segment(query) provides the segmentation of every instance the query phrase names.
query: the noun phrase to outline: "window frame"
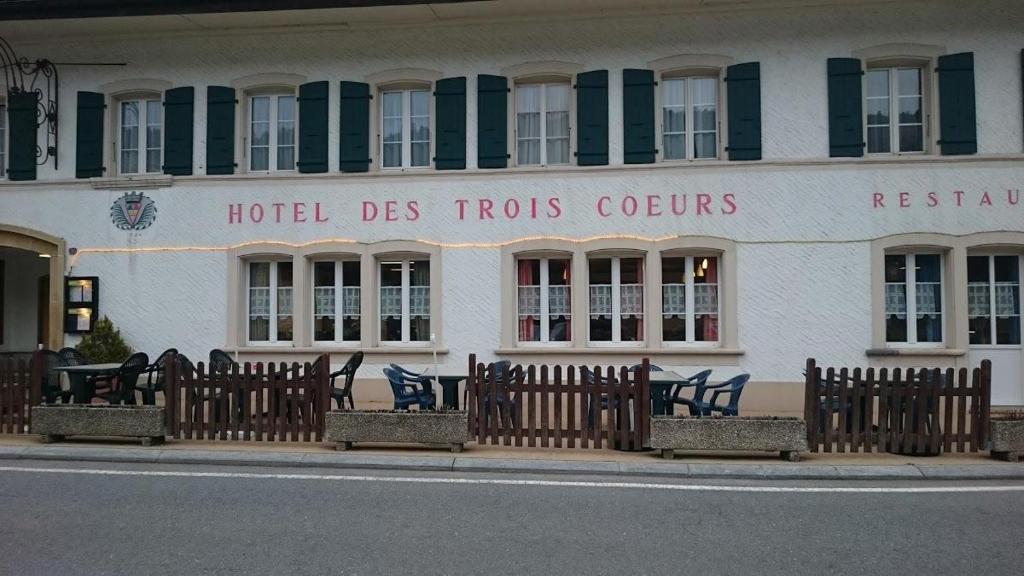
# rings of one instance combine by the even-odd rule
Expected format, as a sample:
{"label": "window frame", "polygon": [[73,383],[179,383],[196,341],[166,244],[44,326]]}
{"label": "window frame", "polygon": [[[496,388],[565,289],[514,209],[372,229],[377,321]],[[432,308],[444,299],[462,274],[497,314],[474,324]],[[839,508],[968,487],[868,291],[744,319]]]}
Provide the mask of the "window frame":
{"label": "window frame", "polygon": [[[361,345],[365,328],[362,312],[362,301],[364,297],[365,282],[362,276],[362,265],[361,258],[357,256],[335,258],[317,257],[308,258],[307,262],[309,277],[309,291],[310,297],[309,318],[311,322],[309,334],[313,346],[340,346],[344,347]],[[330,340],[318,340],[316,336],[316,279],[315,275],[316,264],[329,263],[334,264],[335,276],[333,287],[335,291],[334,338]],[[358,287],[360,303],[359,312],[359,338],[355,340],[344,340],[344,333],[343,318],[339,322],[339,317],[344,315],[344,263],[355,263],[359,267],[360,275]]]}
{"label": "window frame", "polygon": [[[299,112],[298,91],[296,87],[263,87],[244,91],[244,116],[245,122],[241,135],[243,144],[242,149],[242,155],[246,172],[256,174],[292,173],[297,172],[299,159]],[[268,157],[266,170],[253,168],[253,145],[252,130],[253,124],[254,98],[270,98],[268,124]],[[293,100],[293,138],[294,160],[295,164],[292,168],[284,169],[277,168],[279,142],[278,138],[279,122],[278,116],[279,108],[279,99],[283,96],[290,96]]]}
{"label": "window frame", "polygon": [[[245,278],[245,291],[244,334],[246,345],[254,347],[283,346],[289,346],[294,345],[296,334],[296,312],[295,299],[296,289],[295,260],[291,258],[276,258],[255,257],[242,259]],[[270,265],[269,275],[270,309],[268,316],[268,340],[251,340],[251,293],[252,287],[251,264],[266,263]],[[278,303],[278,264],[283,262],[292,264],[292,292],[292,310],[288,316],[292,318],[292,340],[278,340],[278,322],[280,318]]]}
{"label": "window frame", "polygon": [[[1024,309],[1018,301],[1018,313],[1010,316],[999,316],[996,312],[996,286],[1000,283],[995,280],[995,258],[1000,257],[1017,258],[1018,273],[1017,284],[1019,298],[1024,287],[1024,255],[1012,251],[983,249],[981,250],[969,250],[966,254],[968,269],[965,273],[969,299],[970,281],[969,262],[971,258],[986,258],[989,279],[987,283],[989,295],[989,334],[991,341],[987,343],[974,343],[970,341],[970,310],[969,301],[967,311],[968,347],[978,349],[1020,349],[1024,344]],[[998,343],[998,318],[1016,318],[1022,335],[1021,343]]]}
{"label": "window frame", "polygon": [[[659,285],[659,313],[661,317],[661,338],[662,346],[668,348],[716,348],[721,346],[722,340],[722,308],[723,292],[722,255],[714,251],[708,250],[702,253],[698,251],[694,252],[678,253],[669,252],[661,254],[659,265],[662,267],[666,258],[684,258],[685,293],[686,325],[686,340],[665,340],[664,329],[665,312],[664,305],[664,288],[666,284],[661,270],[661,281]],[[693,272],[697,258],[715,258],[718,279],[715,284],[717,292],[715,316],[718,320],[717,339],[713,341],[696,341],[695,277]]]}
{"label": "window frame", "polygon": [[[726,127],[725,122],[725,68],[711,67],[688,67],[662,71],[657,74],[657,83],[655,91],[655,117],[657,150],[656,161],[660,163],[686,163],[723,160],[725,148],[722,136]],[[716,114],[715,131],[715,156],[696,158],[693,153],[695,147],[693,141],[694,132],[693,109],[691,101],[691,80],[698,79],[715,79],[715,110]],[[668,81],[685,80],[684,103],[686,128],[684,134],[685,158],[665,158],[665,132],[664,111],[666,106],[664,91]]]}
{"label": "window frame", "polygon": [[515,342],[517,346],[526,347],[553,348],[565,348],[572,347],[574,343],[575,332],[573,328],[573,282],[571,278],[568,285],[569,291],[568,297],[569,305],[568,323],[573,337],[563,341],[550,341],[550,309],[549,305],[550,271],[548,264],[551,260],[563,260],[567,262],[567,268],[572,275],[573,267],[573,255],[568,253],[534,254],[515,255],[514,260],[515,271],[518,271],[519,261],[540,260],[540,275],[539,282],[541,304],[540,315],[541,324],[540,331],[541,339],[537,341],[519,339],[518,322],[520,318],[519,309],[518,291],[521,286],[517,277],[514,278],[516,299],[515,306],[516,327],[515,332]]}
{"label": "window frame", "polygon": [[[575,76],[551,75],[542,75],[515,79],[513,83],[513,91],[511,101],[511,140],[513,167],[545,168],[551,166],[561,167],[576,165],[574,160],[576,150],[574,145],[576,100],[575,95]],[[536,164],[524,164],[519,157],[519,140],[518,119],[519,115],[518,98],[518,92],[521,87],[539,87],[541,94],[540,127],[540,162]],[[547,86],[562,85],[566,86],[568,97],[567,113],[568,117],[568,132],[566,138],[568,142],[568,162],[554,164],[547,162],[547,116],[549,112],[547,108]]]}
{"label": "window frame", "polygon": [[[377,128],[377,156],[379,160],[378,165],[381,171],[429,170],[434,168],[434,153],[436,141],[436,128],[435,124],[436,116],[434,91],[435,83],[431,82],[404,82],[384,84],[377,87],[377,100],[379,104],[376,111],[375,117]],[[402,93],[402,117],[401,166],[384,166],[384,159],[384,105],[385,95],[391,93]],[[412,120],[412,92],[423,92],[427,94],[428,108],[428,142],[427,164],[418,166],[412,166],[412,134],[411,130]]]}
{"label": "window frame", "polygon": [[[437,292],[434,288],[434,262],[431,254],[377,254],[374,261],[375,291],[374,298],[376,342],[382,347],[423,347],[432,345],[429,334],[426,340],[411,340],[411,286],[410,263],[416,261],[427,261],[431,267],[428,276],[430,292],[430,300],[428,318],[430,329],[430,334],[436,334],[435,323],[435,299]],[[396,262],[401,261],[402,266],[401,295],[401,340],[384,340],[382,336],[383,321],[381,291],[382,285],[382,265],[386,262]]]}
{"label": "window frame", "polygon": [[[111,118],[113,126],[112,139],[114,161],[117,176],[149,176],[163,173],[165,119],[163,100],[163,93],[148,91],[129,92],[112,96],[114,111]],[[122,160],[122,152],[123,106],[131,102],[136,102],[140,105],[138,131],[138,146],[134,149],[138,155],[138,170],[133,172],[125,172]],[[148,141],[148,106],[149,102],[157,102],[160,112],[160,140],[159,145],[160,155],[158,165],[155,171],[143,170],[147,163]]]}
{"label": "window frame", "polygon": [[[647,254],[643,253],[616,252],[612,253],[592,252],[586,255],[585,267],[586,273],[586,342],[588,346],[596,348],[613,347],[634,347],[641,348],[647,345],[648,341],[649,320],[647,312],[650,301],[648,293],[647,271],[648,261]],[[621,259],[640,259],[643,266],[643,273],[641,274],[643,303],[640,314],[643,323],[643,327],[637,341],[622,341],[621,336],[622,321],[621,302]],[[610,281],[612,302],[611,319],[611,340],[605,341],[595,341],[591,334],[590,320],[593,315],[591,311],[591,294],[590,269],[592,260],[611,259],[611,265]]]}
{"label": "window frame", "polygon": [[[888,337],[884,334],[886,310],[884,304],[884,292],[888,283],[884,277],[884,257],[883,261],[883,310],[883,336],[887,348],[946,349],[949,338],[948,330],[949,316],[951,312],[948,306],[946,293],[949,287],[947,254],[941,250],[924,248],[911,250],[886,250],[883,257],[894,256],[905,256],[904,282],[898,284],[906,285],[906,341],[889,341]],[[939,283],[940,301],[939,324],[941,332],[941,339],[936,342],[919,342],[917,331],[916,274],[910,274],[911,270],[916,270],[916,257],[935,255],[939,257]]]}
{"label": "window frame", "polygon": [[[932,144],[933,124],[938,114],[933,108],[937,88],[933,84],[936,76],[931,72],[937,64],[933,58],[913,57],[900,57],[898,58],[880,58],[864,60],[864,70],[861,95],[863,111],[862,121],[864,140],[864,152],[866,157],[917,156],[933,154],[936,150]],[[899,152],[899,129],[901,125],[909,126],[914,124],[899,124],[899,113],[898,71],[909,69],[919,70],[921,112],[922,116],[922,150]],[[886,152],[871,152],[869,140],[869,76],[871,71],[888,70],[889,94],[889,134],[890,150]]]}

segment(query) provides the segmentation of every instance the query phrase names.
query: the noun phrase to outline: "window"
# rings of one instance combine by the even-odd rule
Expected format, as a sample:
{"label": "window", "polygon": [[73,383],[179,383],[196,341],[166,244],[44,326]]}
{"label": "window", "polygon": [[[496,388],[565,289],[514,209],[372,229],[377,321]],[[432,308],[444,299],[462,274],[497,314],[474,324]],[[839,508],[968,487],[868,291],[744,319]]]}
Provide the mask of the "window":
{"label": "window", "polygon": [[0,104],[0,177],[3,177],[6,173],[6,155],[7,133],[6,127],[7,117],[6,106]]}
{"label": "window", "polygon": [[516,87],[516,123],[517,165],[549,165],[570,163],[570,144],[569,140],[570,124],[570,92],[569,83],[522,84]]}
{"label": "window", "polygon": [[640,342],[644,339],[643,312],[644,306],[643,259],[636,257],[612,257],[610,258],[590,258],[589,263],[589,341],[594,342]]}
{"label": "window", "polygon": [[382,167],[390,168],[428,167],[430,163],[430,90],[418,90],[383,91],[381,108],[382,120]]}
{"label": "window", "polygon": [[379,263],[379,287],[380,339],[382,343],[395,343],[426,342],[430,340],[430,260],[397,260],[384,260]]}
{"label": "window", "polygon": [[866,121],[868,137],[868,153],[911,153],[924,151],[924,102],[922,76],[922,69],[918,67],[871,68],[867,72]]}
{"label": "window", "polygon": [[292,297],[292,263],[283,261],[277,262],[254,262],[248,262],[248,339],[250,343],[268,343],[291,342],[293,338]]}
{"label": "window", "polygon": [[517,286],[518,342],[568,342],[572,341],[571,326],[571,260],[567,258],[551,258],[525,259],[517,260]]}
{"label": "window", "polygon": [[997,255],[995,256],[968,256],[968,300],[969,340],[970,344],[1021,345],[1020,286],[1020,256]]}
{"label": "window", "polygon": [[717,78],[705,77],[686,77],[662,79],[662,111],[663,159],[670,160],[716,158],[718,155]]}
{"label": "window", "polygon": [[294,94],[255,95],[250,98],[249,163],[249,171],[287,171],[296,169],[296,100]]}
{"label": "window", "polygon": [[943,342],[942,318],[944,297],[942,285],[943,261],[941,254],[886,254],[885,259],[885,323],[886,343],[919,344],[937,344]]}
{"label": "window", "polygon": [[161,142],[162,120],[162,101],[155,99],[120,100],[120,123],[119,170],[121,174],[158,173],[162,170]]}
{"label": "window", "polygon": [[314,342],[359,342],[361,337],[360,310],[360,263],[356,260],[350,261],[318,261],[313,264],[313,322]]}
{"label": "window", "polygon": [[666,343],[688,343],[705,342],[716,343],[719,339],[719,259],[714,255],[699,256],[663,256],[661,260],[662,280],[662,340]]}

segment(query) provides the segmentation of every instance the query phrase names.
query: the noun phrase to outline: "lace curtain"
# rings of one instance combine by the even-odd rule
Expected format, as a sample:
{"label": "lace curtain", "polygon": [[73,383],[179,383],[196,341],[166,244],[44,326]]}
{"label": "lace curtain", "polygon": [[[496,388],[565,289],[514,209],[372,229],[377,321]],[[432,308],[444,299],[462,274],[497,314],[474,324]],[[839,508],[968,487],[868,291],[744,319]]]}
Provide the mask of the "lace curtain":
{"label": "lace curtain", "polygon": [[[941,284],[920,282],[915,285],[916,290],[915,299],[917,314],[917,318],[934,317],[941,314]],[[902,283],[887,283],[885,289],[885,298],[886,314],[902,320],[906,317],[907,312],[906,291],[906,285]]]}
{"label": "lace curtain", "polygon": [[[1019,285],[1015,283],[995,283],[995,315],[1000,317],[1013,316],[1019,314]],[[969,283],[968,288],[969,318],[988,317],[992,315],[990,284],[986,282],[980,283]]]}

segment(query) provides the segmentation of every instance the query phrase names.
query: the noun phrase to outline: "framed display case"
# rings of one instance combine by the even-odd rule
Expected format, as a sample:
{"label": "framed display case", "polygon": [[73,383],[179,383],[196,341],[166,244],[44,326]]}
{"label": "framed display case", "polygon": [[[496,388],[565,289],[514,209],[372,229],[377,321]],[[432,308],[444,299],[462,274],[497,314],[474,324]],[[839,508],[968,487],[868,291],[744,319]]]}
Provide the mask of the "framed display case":
{"label": "framed display case", "polygon": [[93,330],[98,312],[98,277],[87,277],[69,276],[65,278],[64,293],[64,332],[70,334],[88,333]]}

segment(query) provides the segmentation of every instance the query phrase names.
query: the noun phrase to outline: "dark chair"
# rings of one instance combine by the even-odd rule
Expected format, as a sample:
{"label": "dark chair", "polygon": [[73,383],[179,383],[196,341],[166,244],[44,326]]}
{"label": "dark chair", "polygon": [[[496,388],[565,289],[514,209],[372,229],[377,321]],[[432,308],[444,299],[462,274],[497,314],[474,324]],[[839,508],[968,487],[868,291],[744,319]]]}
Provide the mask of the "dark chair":
{"label": "dark chair", "polygon": [[172,361],[177,354],[177,349],[171,348],[158,355],[156,361],[146,367],[146,382],[136,385],[136,390],[142,392],[143,405],[155,405],[156,397],[156,393],[165,390],[165,380],[164,375],[167,362]]}
{"label": "dark chair", "polygon": [[[88,384],[95,390],[94,395],[108,401],[111,404],[135,404],[135,396],[136,386],[139,378],[147,369],[149,365],[148,356],[144,353],[139,352],[133,354],[123,363],[114,375],[102,375],[89,378]],[[109,387],[105,389],[98,389],[97,384],[108,383]]]}
{"label": "dark chair", "polygon": [[689,406],[691,416],[695,413],[690,400],[680,397],[683,389],[689,387],[695,388],[694,399],[698,398],[698,393],[702,398],[704,389],[706,389],[707,381],[713,371],[708,369],[699,372],[687,378],[682,382],[676,383],[670,396],[669,401],[675,404],[681,404]]}
{"label": "dark chair", "polygon": [[90,364],[89,360],[79,351],[75,348],[70,347],[66,347],[61,349],[58,353],[64,361],[66,366],[77,366]]}
{"label": "dark chair", "polygon": [[[362,351],[357,351],[349,358],[344,366],[339,370],[330,374],[331,397],[337,402],[339,408],[344,409],[344,401],[347,397],[351,409],[354,409],[354,402],[352,392],[354,377],[363,360],[364,355]],[[335,379],[342,376],[346,377],[343,386],[339,388],[335,386]]]}
{"label": "dark chair", "polygon": [[71,397],[71,392],[63,390],[61,384],[61,376],[60,372],[55,371],[55,368],[68,365],[62,356],[57,352],[50,350],[41,350],[39,353],[42,357],[43,372],[42,377],[42,397],[45,403],[49,404],[56,403],[58,398],[64,403],[68,403]]}
{"label": "dark chair", "polygon": [[209,354],[209,365],[206,373],[219,372],[226,372],[231,370],[233,364],[235,364],[234,359],[227,353],[219,349],[212,349]]}
{"label": "dark chair", "polygon": [[[692,402],[681,398],[681,403],[689,407],[691,415],[710,416],[716,412],[726,416],[738,416],[738,405],[742,391],[750,376],[749,374],[741,374],[718,384],[699,386],[696,391]],[[729,394],[728,404],[723,405],[718,403],[719,396],[724,394]],[[704,401],[704,394],[711,389],[712,393],[709,401]]]}
{"label": "dark chair", "polygon": [[383,371],[388,380],[393,392],[395,410],[408,410],[411,406],[416,405],[422,410],[434,409],[435,403],[435,395],[424,388],[422,380],[406,376],[393,368],[385,368]]}
{"label": "dark chair", "polygon": [[[517,424],[516,402],[512,399],[509,389],[510,384],[522,375],[522,366],[518,365],[513,368],[510,360],[501,360],[489,365],[484,374],[485,381],[490,382],[490,371],[493,370],[496,389],[495,398],[499,417],[503,427],[506,423],[504,415],[508,412],[512,427]],[[491,397],[489,392],[485,392],[483,399],[485,424],[489,426],[490,408]]]}
{"label": "dark chair", "polygon": [[[73,402],[85,402],[87,375],[83,373],[68,373],[68,378]],[[65,347],[58,352],[64,361],[66,366],[78,366],[91,364],[87,357],[75,348],[69,347]]]}

